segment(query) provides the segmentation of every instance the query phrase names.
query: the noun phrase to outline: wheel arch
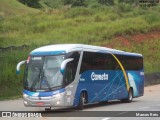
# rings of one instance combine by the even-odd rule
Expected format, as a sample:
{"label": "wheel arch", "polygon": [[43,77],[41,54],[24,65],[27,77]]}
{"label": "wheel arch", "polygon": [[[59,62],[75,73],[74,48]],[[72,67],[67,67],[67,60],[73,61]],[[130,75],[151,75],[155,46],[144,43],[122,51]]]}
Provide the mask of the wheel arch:
{"label": "wheel arch", "polygon": [[81,90],[81,91],[79,95],[79,99],[81,95],[83,93],[85,95],[86,103],[88,102],[88,93],[86,89],[85,89]]}

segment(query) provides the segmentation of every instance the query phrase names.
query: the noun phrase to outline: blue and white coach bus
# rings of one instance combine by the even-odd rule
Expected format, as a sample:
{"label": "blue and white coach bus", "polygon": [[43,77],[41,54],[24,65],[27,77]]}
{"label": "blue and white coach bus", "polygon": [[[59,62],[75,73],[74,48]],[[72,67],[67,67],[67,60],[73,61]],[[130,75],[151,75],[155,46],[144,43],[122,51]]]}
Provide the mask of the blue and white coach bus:
{"label": "blue and white coach bus", "polygon": [[29,56],[28,59],[17,64],[17,72],[20,72],[20,67],[22,64],[26,64],[24,75],[24,88],[23,92],[24,104],[25,106],[36,107],[46,107],[46,110],[52,107],[78,107],[79,109],[83,109],[84,105],[87,104],[112,100],[118,99],[124,102],[131,102],[133,98],[138,97],[143,95],[144,91],[144,80],[143,57],[141,54],[133,53],[126,52],[103,47],[79,44],[61,44],[59,45],[51,45],[38,48],[32,51]]}

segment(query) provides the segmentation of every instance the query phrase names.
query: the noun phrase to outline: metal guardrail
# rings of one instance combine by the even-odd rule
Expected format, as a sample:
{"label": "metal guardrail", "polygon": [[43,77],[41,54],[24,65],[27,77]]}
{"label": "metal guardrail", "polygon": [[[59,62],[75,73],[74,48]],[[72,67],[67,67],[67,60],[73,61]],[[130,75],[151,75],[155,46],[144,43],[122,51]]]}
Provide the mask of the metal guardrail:
{"label": "metal guardrail", "polygon": [[160,72],[155,72],[157,73],[153,73],[147,74],[145,76],[145,86],[153,85],[156,84],[160,84]]}

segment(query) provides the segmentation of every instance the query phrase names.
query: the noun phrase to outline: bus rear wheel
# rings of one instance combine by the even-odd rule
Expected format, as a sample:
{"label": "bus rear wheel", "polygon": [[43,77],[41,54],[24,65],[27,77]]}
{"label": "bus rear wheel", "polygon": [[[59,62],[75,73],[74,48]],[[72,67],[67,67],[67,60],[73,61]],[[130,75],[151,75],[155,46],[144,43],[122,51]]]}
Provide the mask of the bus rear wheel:
{"label": "bus rear wheel", "polygon": [[83,91],[80,96],[78,107],[79,110],[83,110],[84,109],[84,105],[86,101],[86,95]]}
{"label": "bus rear wheel", "polygon": [[130,88],[128,93],[128,97],[125,99],[121,99],[121,102],[131,103],[133,99],[133,92],[132,88]]}

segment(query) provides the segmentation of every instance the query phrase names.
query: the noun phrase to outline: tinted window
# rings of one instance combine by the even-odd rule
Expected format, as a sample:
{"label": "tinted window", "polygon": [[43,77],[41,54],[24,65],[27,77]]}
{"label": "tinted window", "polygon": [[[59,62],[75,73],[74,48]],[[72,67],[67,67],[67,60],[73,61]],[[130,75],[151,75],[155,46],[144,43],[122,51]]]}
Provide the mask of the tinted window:
{"label": "tinted window", "polygon": [[80,74],[88,70],[116,70],[120,69],[120,67],[116,60],[114,58],[111,54],[101,53],[89,52],[85,52],[84,51],[83,56],[81,67]]}
{"label": "tinted window", "polygon": [[[86,71],[91,70],[121,70],[121,67],[120,66],[114,57],[110,54],[104,53],[88,52],[85,51],[83,54],[83,57],[81,67],[80,74]],[[139,70],[143,69],[143,58],[141,57],[129,56],[119,55],[115,55],[120,61],[122,64],[125,70]]]}
{"label": "tinted window", "polygon": [[139,70],[143,69],[143,58],[141,57],[131,56],[117,55],[116,55],[118,59],[119,59],[123,66],[125,70]]}

